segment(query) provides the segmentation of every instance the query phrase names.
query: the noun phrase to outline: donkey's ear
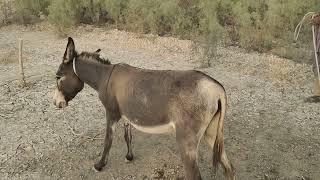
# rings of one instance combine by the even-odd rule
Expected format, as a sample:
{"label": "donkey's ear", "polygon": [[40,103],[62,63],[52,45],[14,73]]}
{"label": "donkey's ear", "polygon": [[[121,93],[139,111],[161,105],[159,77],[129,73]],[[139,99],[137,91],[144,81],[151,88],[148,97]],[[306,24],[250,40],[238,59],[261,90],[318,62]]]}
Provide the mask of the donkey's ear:
{"label": "donkey's ear", "polygon": [[68,63],[72,61],[75,57],[76,53],[75,51],[75,47],[73,39],[70,37],[68,37],[68,42],[64,55],[63,59],[63,63]]}

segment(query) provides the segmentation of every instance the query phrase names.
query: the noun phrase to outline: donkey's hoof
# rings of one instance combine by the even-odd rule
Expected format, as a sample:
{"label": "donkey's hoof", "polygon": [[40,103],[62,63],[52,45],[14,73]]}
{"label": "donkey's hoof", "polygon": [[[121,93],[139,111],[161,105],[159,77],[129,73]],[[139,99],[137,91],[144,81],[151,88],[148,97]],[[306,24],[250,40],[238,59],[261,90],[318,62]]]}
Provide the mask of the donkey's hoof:
{"label": "donkey's hoof", "polygon": [[93,165],[92,170],[97,173],[101,171],[98,171]]}
{"label": "donkey's hoof", "polygon": [[320,101],[320,96],[312,96],[305,99],[306,104],[307,103],[319,103]]}
{"label": "donkey's hoof", "polygon": [[100,172],[102,170],[105,165],[106,164],[103,164],[99,162],[99,163],[94,164],[93,168],[96,172]]}
{"label": "donkey's hoof", "polygon": [[133,159],[133,155],[128,155],[130,154],[126,155],[125,160],[125,162],[131,162]]}

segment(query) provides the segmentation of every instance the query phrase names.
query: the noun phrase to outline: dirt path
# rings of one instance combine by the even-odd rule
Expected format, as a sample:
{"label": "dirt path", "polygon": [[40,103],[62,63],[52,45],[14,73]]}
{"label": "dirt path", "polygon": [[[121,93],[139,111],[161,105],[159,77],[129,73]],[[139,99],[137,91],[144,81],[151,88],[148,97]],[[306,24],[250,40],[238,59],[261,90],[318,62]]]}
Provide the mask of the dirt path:
{"label": "dirt path", "polygon": [[[125,163],[124,158],[126,151],[121,123],[117,127],[108,165],[102,172],[96,173],[91,169],[94,162],[98,160],[102,149],[105,119],[103,110],[94,91],[87,87],[74,99],[64,113],[54,108],[51,102],[51,93],[54,87],[54,74],[61,60],[67,40],[59,38],[49,31],[12,26],[0,29],[0,53],[14,52],[18,37],[23,37],[25,46],[26,72],[30,88],[19,89],[15,80],[16,64],[0,64],[0,179],[132,179],[155,178],[163,173],[167,180],[183,175],[173,135],[151,135],[134,131],[134,148],[135,160],[131,163]],[[237,48],[221,48],[212,68],[201,69],[222,83],[226,88],[229,98],[229,106],[225,123],[225,145],[230,158],[237,170],[237,177],[241,180],[262,179],[266,180],[277,179],[289,180],[320,179],[320,104],[304,103],[305,98],[311,95],[312,79],[311,67],[269,55],[253,53],[248,54]],[[77,49],[91,51],[101,48],[104,54],[114,63],[123,62],[136,66],[154,69],[193,69],[199,67],[199,63],[195,60],[197,55],[191,52],[191,42],[169,38],[140,35],[114,30],[107,31],[90,27],[82,27],[73,33]],[[211,166],[211,152],[203,142],[200,150],[199,161],[204,179],[222,179],[222,169],[215,175]],[[84,135],[78,136],[73,134],[70,128]],[[87,138],[97,136],[96,141]]]}

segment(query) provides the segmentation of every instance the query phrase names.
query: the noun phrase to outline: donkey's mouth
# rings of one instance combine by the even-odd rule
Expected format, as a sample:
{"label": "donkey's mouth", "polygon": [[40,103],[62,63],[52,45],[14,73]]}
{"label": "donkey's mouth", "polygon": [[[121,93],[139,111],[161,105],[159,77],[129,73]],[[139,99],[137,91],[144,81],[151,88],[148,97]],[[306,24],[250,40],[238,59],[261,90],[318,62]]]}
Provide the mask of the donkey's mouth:
{"label": "donkey's mouth", "polygon": [[68,105],[68,100],[66,100],[65,96],[57,89],[56,89],[53,96],[53,103],[56,107],[60,109],[63,108],[67,107]]}
{"label": "donkey's mouth", "polygon": [[68,105],[69,104],[65,101],[59,101],[61,102],[54,101],[53,103],[56,107],[60,109],[63,108],[67,107]]}
{"label": "donkey's mouth", "polygon": [[65,102],[59,102],[57,106],[57,107],[61,109],[62,108],[64,108],[68,106],[68,103],[64,101]]}

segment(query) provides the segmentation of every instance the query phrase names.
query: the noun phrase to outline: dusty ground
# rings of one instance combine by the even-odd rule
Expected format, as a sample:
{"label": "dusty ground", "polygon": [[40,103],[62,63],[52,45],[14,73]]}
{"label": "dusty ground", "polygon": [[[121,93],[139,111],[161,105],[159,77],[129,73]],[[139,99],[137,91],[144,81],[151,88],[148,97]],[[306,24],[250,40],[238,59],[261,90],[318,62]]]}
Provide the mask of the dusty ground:
{"label": "dusty ground", "polygon": [[[66,39],[58,38],[53,32],[43,29],[12,26],[0,29],[0,179],[139,179],[154,179],[162,174],[168,180],[182,175],[182,169],[173,135],[151,135],[134,131],[134,148],[135,160],[131,163],[124,163],[126,150],[121,123],[117,127],[108,165],[101,173],[95,173],[92,169],[93,163],[97,161],[102,150],[105,119],[103,110],[94,91],[87,87],[74,99],[64,113],[53,106],[51,100],[51,92],[55,86],[54,74],[61,60],[66,44]],[[226,88],[229,98],[229,102],[225,126],[225,144],[227,152],[236,169],[238,179],[243,180],[261,179],[268,180],[320,180],[320,103],[306,103],[305,99],[312,95],[312,79],[311,66],[296,63],[269,55],[254,53],[246,53],[236,48],[219,48],[219,56],[211,68],[201,69],[222,83]],[[162,38],[149,35],[139,35],[113,30],[108,31],[90,27],[82,27],[73,33],[77,49],[91,51],[101,48],[104,54],[114,63],[123,62],[136,66],[154,69],[192,69],[200,67],[197,55],[191,51],[191,42],[170,38]],[[24,38],[25,72],[27,76],[28,87],[22,89],[18,87],[16,79],[17,65],[10,58],[15,57],[18,37]],[[199,158],[203,179],[223,179],[221,168],[216,174],[211,167],[211,150],[202,142]],[[98,139],[89,139],[94,136]]]}

